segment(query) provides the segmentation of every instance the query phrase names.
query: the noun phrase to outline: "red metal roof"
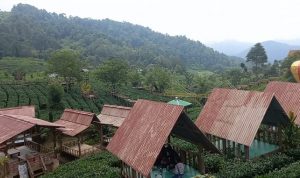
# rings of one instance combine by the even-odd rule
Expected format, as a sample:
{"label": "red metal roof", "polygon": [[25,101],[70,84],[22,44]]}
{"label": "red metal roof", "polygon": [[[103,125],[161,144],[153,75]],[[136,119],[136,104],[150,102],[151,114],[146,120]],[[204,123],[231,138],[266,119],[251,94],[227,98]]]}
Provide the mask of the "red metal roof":
{"label": "red metal roof", "polygon": [[212,93],[210,94],[206,103],[195,123],[201,130],[207,133],[229,140],[245,145],[250,146],[252,143],[260,125],[272,101],[272,100],[276,100],[272,93],[268,93],[249,91],[245,91],[233,89],[214,89]]}
{"label": "red metal roof", "polygon": [[35,107],[33,106],[22,106],[18,107],[6,108],[0,109],[0,114],[4,114],[19,115],[34,117],[35,117]]}
{"label": "red metal roof", "polygon": [[[128,165],[145,176],[148,176],[163,146],[175,125],[180,118],[184,121],[184,119],[189,119],[188,126],[193,125],[197,132],[185,129],[184,132],[192,132],[191,134],[196,140],[202,136],[207,140],[207,139],[187,116],[183,111],[183,107],[160,102],[157,102],[145,100],[138,100],[134,105],[126,119],[117,131],[107,147],[107,149]],[[182,126],[186,122],[181,122],[176,131],[176,126],[175,128],[175,132],[181,132]],[[185,133],[180,135],[184,137]],[[199,132],[203,135],[199,136]]]}
{"label": "red metal roof", "polygon": [[63,133],[63,134],[71,136],[76,136],[76,135],[90,127],[91,124],[94,119],[96,119],[96,115],[93,113],[76,110],[69,109],[65,109],[63,114],[59,120],[54,123],[56,123],[64,126],[66,128],[59,128]]}
{"label": "red metal roof", "polygon": [[268,83],[267,88],[266,86],[265,92],[274,93],[276,98],[282,106],[286,113],[288,113],[291,111],[295,113],[298,117],[296,118],[295,123],[298,125],[300,125],[300,85],[299,83],[283,82],[275,81],[271,81],[273,82]]}
{"label": "red metal roof", "polygon": [[123,122],[128,115],[131,109],[131,107],[127,107],[112,105],[104,105],[100,114],[97,116],[100,121],[101,124],[107,125],[111,125],[115,127],[120,127]]}
{"label": "red metal roof", "polygon": [[1,144],[10,139],[29,129],[30,129],[35,126],[50,127],[62,127],[61,125],[52,123],[39,119],[33,118],[28,116],[14,115],[6,115],[0,114],[0,144]]}

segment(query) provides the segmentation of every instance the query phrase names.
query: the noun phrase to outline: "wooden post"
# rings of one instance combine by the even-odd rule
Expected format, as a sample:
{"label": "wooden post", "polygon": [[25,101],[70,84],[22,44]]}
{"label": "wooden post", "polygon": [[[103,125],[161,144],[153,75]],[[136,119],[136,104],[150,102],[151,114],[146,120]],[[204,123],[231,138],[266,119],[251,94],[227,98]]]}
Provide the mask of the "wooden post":
{"label": "wooden post", "polygon": [[98,123],[97,125],[99,129],[100,139],[100,146],[103,146],[103,130],[102,125],[100,122],[98,126]]}
{"label": "wooden post", "polygon": [[279,126],[278,129],[278,143],[280,148],[282,148],[283,144],[282,143],[282,126]]}
{"label": "wooden post", "polygon": [[81,148],[80,139],[80,135],[77,136],[78,145],[79,157],[81,157]]}
{"label": "wooden post", "polygon": [[171,141],[171,133],[168,137],[167,141],[170,145]]}
{"label": "wooden post", "polygon": [[203,149],[202,145],[199,145],[198,148],[198,164],[199,170],[201,174],[205,174],[205,169],[204,160],[202,156]]}
{"label": "wooden post", "polygon": [[240,159],[241,155],[241,144],[238,143],[237,146],[237,155]]}
{"label": "wooden post", "polygon": [[56,132],[55,128],[52,129],[53,141],[53,147],[55,151],[56,148]]}
{"label": "wooden post", "polygon": [[244,145],[245,155],[245,159],[248,160],[250,159],[250,151],[249,146]]}
{"label": "wooden post", "polygon": [[223,153],[226,154],[226,140],[224,139],[222,139],[222,141]]}

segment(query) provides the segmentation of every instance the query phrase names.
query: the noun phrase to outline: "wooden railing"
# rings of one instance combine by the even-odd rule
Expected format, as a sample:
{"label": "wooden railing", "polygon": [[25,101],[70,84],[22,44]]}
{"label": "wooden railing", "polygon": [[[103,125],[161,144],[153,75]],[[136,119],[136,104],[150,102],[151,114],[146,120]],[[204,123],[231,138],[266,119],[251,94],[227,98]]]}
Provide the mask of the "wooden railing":
{"label": "wooden railing", "polygon": [[182,160],[183,163],[188,165],[198,170],[200,166],[199,164],[200,162],[200,158],[199,153],[189,151],[185,150],[182,149],[173,145],[172,144],[173,149],[177,152]]}
{"label": "wooden railing", "polygon": [[54,150],[44,146],[35,142],[31,141],[27,141],[29,140],[25,141],[25,145],[30,148],[38,152],[42,153],[46,153],[53,152]]}
{"label": "wooden railing", "polygon": [[76,157],[80,157],[79,151],[71,148],[72,147],[64,146],[63,144],[62,149],[62,151],[71,155],[75,156]]}
{"label": "wooden railing", "polygon": [[260,128],[257,133],[255,138],[260,141],[266,142],[271,144],[275,144],[279,145],[281,141],[281,130],[277,127],[268,127],[270,128],[266,128],[262,129]]}

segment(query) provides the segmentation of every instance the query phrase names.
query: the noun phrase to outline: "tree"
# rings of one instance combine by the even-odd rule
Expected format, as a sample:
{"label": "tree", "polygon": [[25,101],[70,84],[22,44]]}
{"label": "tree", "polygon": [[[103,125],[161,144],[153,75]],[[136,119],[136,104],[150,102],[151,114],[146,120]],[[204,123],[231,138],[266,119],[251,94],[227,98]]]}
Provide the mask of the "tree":
{"label": "tree", "polygon": [[256,43],[250,50],[247,55],[246,58],[247,58],[246,62],[252,62],[255,66],[254,70],[252,70],[256,73],[256,77],[258,73],[258,68],[259,64],[261,66],[265,63],[267,62],[267,57],[264,47],[260,44],[262,43]]}
{"label": "tree", "polygon": [[283,144],[285,149],[288,150],[288,149],[295,148],[299,145],[300,141],[300,128],[296,125],[295,121],[297,116],[292,112],[289,112],[288,116],[290,120],[290,122],[284,127],[282,131],[283,133]]}
{"label": "tree", "polygon": [[147,72],[145,78],[145,83],[150,87],[151,91],[154,91],[162,93],[166,89],[170,86],[170,74],[166,69],[157,66],[150,68]]}
{"label": "tree", "polygon": [[128,71],[129,67],[127,63],[123,60],[119,59],[111,59],[104,62],[104,63],[100,65],[96,72],[96,77],[103,82],[106,83],[111,90],[112,93],[117,92],[117,87],[124,83],[125,83],[128,78]]}
{"label": "tree", "polygon": [[48,97],[49,113],[49,120],[52,121],[53,119],[52,111],[55,110],[60,110],[64,108],[62,101],[62,100],[64,93],[63,87],[60,84],[56,83],[51,83],[48,87]]}
{"label": "tree", "polygon": [[67,87],[67,91],[71,90],[71,85],[74,80],[81,80],[81,68],[83,67],[83,63],[80,60],[80,56],[78,52],[70,49],[60,49],[62,50],[55,51],[52,56],[50,60],[48,60],[49,66],[49,70],[51,73],[55,73],[59,75],[61,78],[62,76]]}

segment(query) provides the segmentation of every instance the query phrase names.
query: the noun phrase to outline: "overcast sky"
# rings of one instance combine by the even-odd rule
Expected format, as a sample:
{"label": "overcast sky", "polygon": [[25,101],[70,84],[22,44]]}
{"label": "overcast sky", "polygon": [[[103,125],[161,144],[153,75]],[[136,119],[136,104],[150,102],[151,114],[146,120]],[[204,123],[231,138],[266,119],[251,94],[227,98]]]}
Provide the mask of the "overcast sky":
{"label": "overcast sky", "polygon": [[119,21],[125,21],[145,26],[162,33],[166,33],[172,35],[184,35],[191,39],[198,40],[205,43],[214,41],[233,40],[252,42],[256,42],[268,40],[280,40],[300,39],[300,0],[0,0],[0,10],[10,11],[14,4],[22,3],[30,4],[37,7],[51,12],[64,13],[68,15],[98,19],[102,19],[107,18]]}

